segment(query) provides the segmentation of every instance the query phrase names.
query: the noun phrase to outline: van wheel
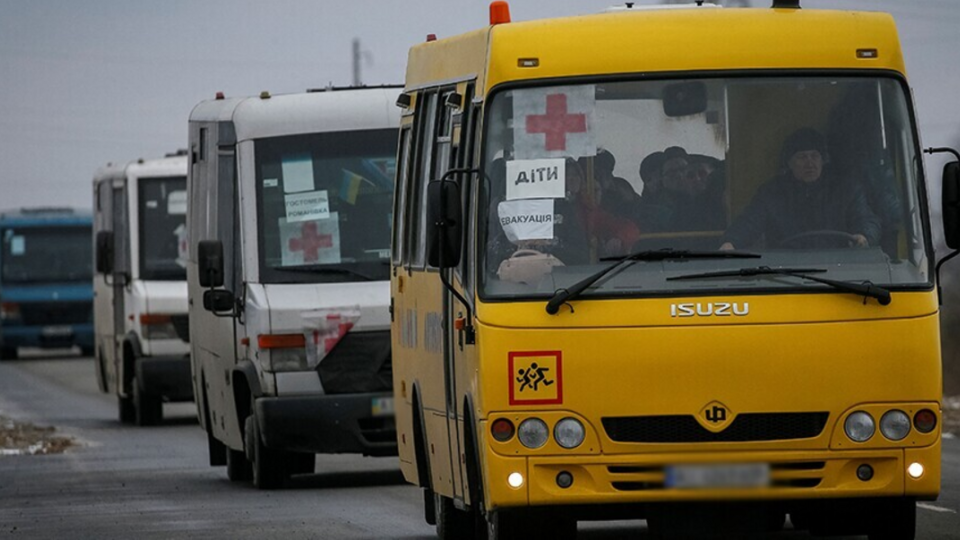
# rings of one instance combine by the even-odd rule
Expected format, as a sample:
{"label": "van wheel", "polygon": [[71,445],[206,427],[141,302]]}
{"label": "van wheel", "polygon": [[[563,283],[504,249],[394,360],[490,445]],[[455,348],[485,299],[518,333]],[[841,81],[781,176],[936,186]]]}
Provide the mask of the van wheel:
{"label": "van wheel", "polygon": [[118,414],[120,422],[124,424],[133,424],[136,419],[136,409],[134,405],[134,399],[130,396],[125,397],[123,396],[118,396]]}
{"label": "van wheel", "polygon": [[18,357],[18,349],[15,347],[11,347],[5,346],[0,348],[0,360],[16,360]]}
{"label": "van wheel", "polygon": [[282,453],[265,447],[259,432],[258,424],[253,413],[245,419],[245,443],[248,458],[252,466],[252,475],[253,485],[259,489],[268,490],[282,488],[285,479],[283,457]]}
{"label": "van wheel", "polygon": [[869,540],[914,540],[916,532],[916,503],[912,500],[891,500],[879,505],[871,521],[874,525],[874,530],[870,532],[868,536]]}
{"label": "van wheel", "polygon": [[136,425],[141,426],[151,426],[159,424],[162,420],[162,399],[158,396],[148,394],[141,389],[138,380],[134,379],[132,382],[133,390],[133,402],[136,413]]}
{"label": "van wheel", "polygon": [[286,461],[290,475],[300,475],[313,474],[315,470],[316,454],[312,453],[288,452]]}
{"label": "van wheel", "polygon": [[233,482],[245,482],[251,480],[252,476],[252,469],[251,464],[247,459],[243,451],[238,451],[228,448],[226,451],[226,466],[228,479]]}
{"label": "van wheel", "polygon": [[443,540],[458,540],[473,538],[476,523],[474,512],[460,510],[456,508],[452,499],[434,493],[434,507],[436,515],[435,520],[437,537]]}

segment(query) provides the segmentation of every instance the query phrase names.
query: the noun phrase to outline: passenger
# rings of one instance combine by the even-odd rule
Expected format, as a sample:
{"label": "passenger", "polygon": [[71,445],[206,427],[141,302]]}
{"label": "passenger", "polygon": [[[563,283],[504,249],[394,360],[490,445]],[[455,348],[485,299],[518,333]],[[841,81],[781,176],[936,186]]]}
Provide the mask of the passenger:
{"label": "passenger", "polygon": [[[833,176],[825,165],[827,155],[824,137],[814,129],[804,127],[790,135],[784,143],[780,160],[782,167],[781,173],[761,186],[751,202],[727,231],[720,249],[729,250],[750,246],[764,236],[767,247],[834,247],[838,241],[830,239],[831,233],[848,233],[850,245],[861,247],[876,245],[880,234],[879,220],[869,207],[858,183],[845,181]],[[808,241],[801,245],[799,236],[809,232]]]}
{"label": "passenger", "polygon": [[722,164],[719,160],[707,156],[689,155],[682,147],[668,147],[664,152],[664,159],[661,171],[664,205],[669,208],[670,220],[670,231],[706,231],[723,229],[726,224],[726,213],[724,199],[725,183]]}
{"label": "passenger", "polygon": [[643,188],[641,194],[641,198],[644,203],[651,204],[659,204],[658,197],[663,194],[661,171],[665,160],[665,156],[664,152],[658,151],[650,154],[642,160],[639,170],[639,174],[643,184]]}
{"label": "passenger", "polygon": [[625,179],[614,175],[616,160],[612,153],[600,148],[594,159],[594,168],[595,178],[605,193],[603,200],[603,208],[610,213],[619,217],[633,220],[636,216],[640,198],[630,183]]}
{"label": "passenger", "polygon": [[[640,230],[633,221],[612,211],[604,205],[604,201],[616,196],[617,190],[603,189],[603,181],[598,181],[591,194],[586,191],[586,177],[578,161],[567,160],[568,184],[571,178],[581,186],[578,192],[574,195],[580,223],[587,232],[588,236],[596,241],[601,257],[625,254],[639,238]],[[605,164],[600,167],[607,166],[612,179],[612,166]]]}

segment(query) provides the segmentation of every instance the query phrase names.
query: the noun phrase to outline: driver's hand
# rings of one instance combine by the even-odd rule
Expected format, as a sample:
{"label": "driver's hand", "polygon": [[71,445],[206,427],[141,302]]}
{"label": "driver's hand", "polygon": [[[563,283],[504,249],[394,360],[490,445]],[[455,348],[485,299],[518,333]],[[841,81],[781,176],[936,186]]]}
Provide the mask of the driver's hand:
{"label": "driver's hand", "polygon": [[861,234],[853,234],[853,240],[854,244],[858,247],[867,247],[869,244],[865,236]]}

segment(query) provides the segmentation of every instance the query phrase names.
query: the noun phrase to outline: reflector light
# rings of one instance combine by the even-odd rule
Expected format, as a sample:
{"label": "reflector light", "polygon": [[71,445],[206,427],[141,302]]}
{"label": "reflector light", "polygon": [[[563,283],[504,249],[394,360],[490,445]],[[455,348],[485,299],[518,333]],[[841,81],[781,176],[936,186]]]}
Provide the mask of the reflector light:
{"label": "reflector light", "polygon": [[276,335],[258,335],[258,344],[261,349],[294,348],[301,348],[305,347],[305,338],[303,334],[280,334]]}
{"label": "reflector light", "polygon": [[874,59],[878,58],[878,49],[857,49],[857,57],[863,59]]}
{"label": "reflector light", "polygon": [[490,3],[490,24],[495,25],[507,23],[511,22],[509,7],[509,4],[505,1],[501,0],[497,0]]}
{"label": "reflector light", "polygon": [[534,68],[539,66],[539,58],[519,58],[518,61],[518,67],[523,68]]}
{"label": "reflector light", "polygon": [[502,418],[493,422],[491,428],[491,432],[494,439],[500,442],[505,442],[509,440],[514,436],[515,430],[513,423],[510,420]]}
{"label": "reflector light", "polygon": [[432,42],[437,40],[437,38],[436,34],[431,33],[426,36],[426,41],[428,42]]}
{"label": "reflector light", "polygon": [[924,409],[917,412],[914,417],[914,427],[922,433],[929,433],[933,431],[937,423],[937,418],[935,413],[928,409]]}
{"label": "reflector light", "polygon": [[225,99],[224,93],[222,92],[216,92],[215,97],[216,100],[221,100]]}
{"label": "reflector light", "polygon": [[167,324],[171,322],[171,316],[167,314],[148,314],[144,313],[139,316],[141,326],[142,325],[152,325]]}

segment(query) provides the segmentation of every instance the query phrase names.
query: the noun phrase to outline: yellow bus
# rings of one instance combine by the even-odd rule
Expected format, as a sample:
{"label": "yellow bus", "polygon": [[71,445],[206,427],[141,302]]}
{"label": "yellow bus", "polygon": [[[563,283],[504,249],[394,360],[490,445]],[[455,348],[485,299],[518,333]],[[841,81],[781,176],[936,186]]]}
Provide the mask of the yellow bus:
{"label": "yellow bus", "polygon": [[[490,26],[442,40],[432,35],[410,50],[404,94],[395,203],[391,296],[394,386],[399,453],[404,477],[423,489],[425,517],[443,538],[571,538],[580,519],[644,518],[652,532],[771,531],[786,525],[820,534],[866,533],[872,538],[914,538],[917,500],[936,500],[940,489],[941,370],[937,273],[916,118],[894,21],[887,14],[800,9],[797,1],[775,0],[773,9],[724,9],[707,4],[661,10],[628,5],[592,15],[512,23],[505,2],[492,3]],[[949,246],[960,244],[957,163],[944,170],[945,229]]]}

